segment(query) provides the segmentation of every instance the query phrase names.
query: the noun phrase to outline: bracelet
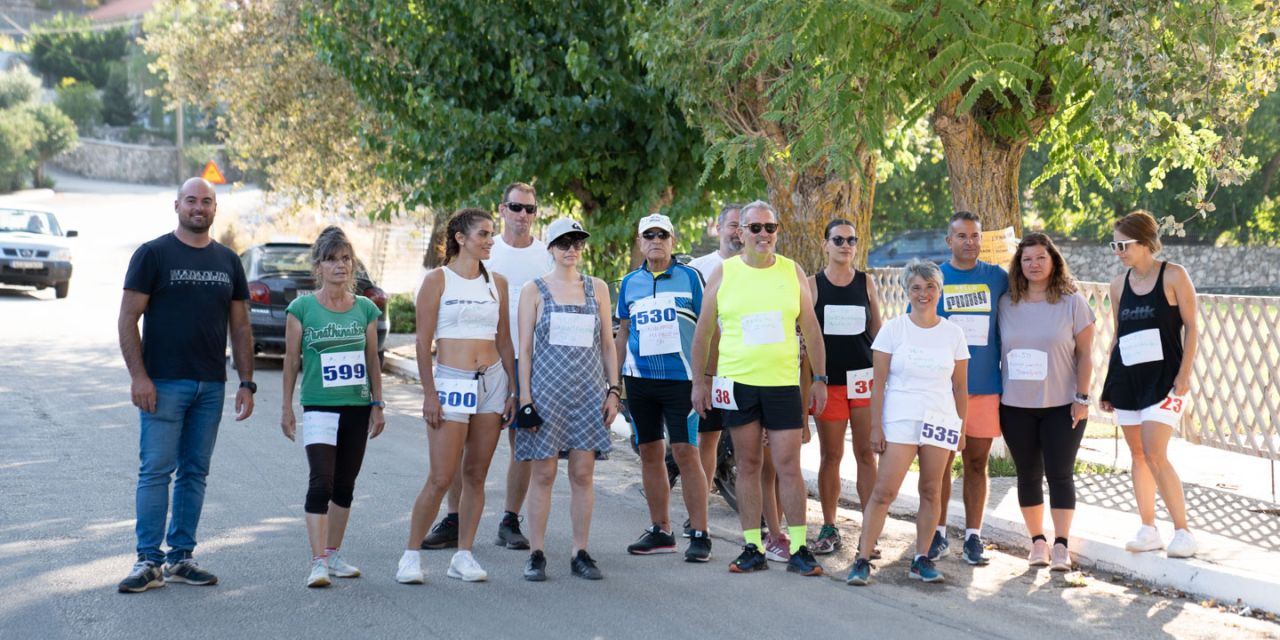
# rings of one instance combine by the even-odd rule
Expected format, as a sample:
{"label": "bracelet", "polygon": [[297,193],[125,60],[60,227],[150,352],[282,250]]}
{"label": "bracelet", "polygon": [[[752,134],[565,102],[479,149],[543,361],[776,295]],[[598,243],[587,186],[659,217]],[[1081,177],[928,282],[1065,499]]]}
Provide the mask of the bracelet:
{"label": "bracelet", "polygon": [[607,391],[606,396],[611,394],[615,396],[620,400],[621,398],[621,394],[619,390],[615,387],[610,387]]}

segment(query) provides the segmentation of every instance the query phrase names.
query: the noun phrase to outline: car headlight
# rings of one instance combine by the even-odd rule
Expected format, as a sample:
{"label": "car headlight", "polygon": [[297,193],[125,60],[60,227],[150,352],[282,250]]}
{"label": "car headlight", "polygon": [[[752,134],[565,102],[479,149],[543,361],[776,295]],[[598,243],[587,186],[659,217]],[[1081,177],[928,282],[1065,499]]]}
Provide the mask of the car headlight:
{"label": "car headlight", "polygon": [[50,260],[63,261],[71,261],[72,257],[71,250],[68,248],[64,248],[60,249],[55,249],[50,252]]}

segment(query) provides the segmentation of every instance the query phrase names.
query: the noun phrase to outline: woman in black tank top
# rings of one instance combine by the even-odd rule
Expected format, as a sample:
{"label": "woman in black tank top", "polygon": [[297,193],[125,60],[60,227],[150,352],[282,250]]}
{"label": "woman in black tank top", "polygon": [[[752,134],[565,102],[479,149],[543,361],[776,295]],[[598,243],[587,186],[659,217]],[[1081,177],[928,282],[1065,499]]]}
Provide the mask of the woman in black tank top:
{"label": "woman in black tank top", "polygon": [[1116,222],[1112,249],[1129,271],[1113,280],[1111,287],[1116,334],[1099,406],[1105,411],[1114,411],[1132,455],[1132,474],[1136,500],[1142,525],[1134,539],[1125,544],[1129,552],[1155,551],[1165,546],[1155,526],[1155,495],[1158,490],[1172,518],[1176,530],[1166,549],[1169,557],[1191,557],[1197,546],[1187,527],[1187,515],[1181,480],[1166,455],[1169,441],[1188,405],[1192,365],[1198,343],[1195,290],[1186,271],[1179,265],[1155,260],[1154,255],[1160,249],[1155,218],[1146,212],[1134,212]]}
{"label": "woman in black tank top", "polygon": [[852,222],[837,218],[827,225],[824,243],[827,259],[826,267],[809,278],[809,284],[828,357],[825,374],[829,377],[827,403],[823,412],[815,416],[821,451],[818,485],[824,520],[822,529],[810,549],[816,554],[830,553],[842,545],[841,536],[834,523],[840,490],[840,464],[842,459],[846,425],[852,424],[854,453],[857,461],[857,491],[862,504],[866,505],[874,485],[877,471],[876,456],[871,448],[869,403],[872,360],[871,343],[880,326],[879,305],[873,281],[865,273],[854,269],[853,264],[857,239]]}

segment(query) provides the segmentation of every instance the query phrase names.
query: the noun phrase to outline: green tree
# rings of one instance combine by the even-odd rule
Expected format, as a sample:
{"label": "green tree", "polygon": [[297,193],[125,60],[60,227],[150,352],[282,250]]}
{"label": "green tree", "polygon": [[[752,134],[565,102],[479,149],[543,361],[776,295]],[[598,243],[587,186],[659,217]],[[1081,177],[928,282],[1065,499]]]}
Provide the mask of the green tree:
{"label": "green tree", "polygon": [[39,124],[30,110],[23,106],[0,110],[0,192],[12,191],[22,187],[24,179],[30,168],[30,154],[37,141],[36,136],[39,130]]}
{"label": "green tree", "polygon": [[383,157],[382,176],[409,189],[406,204],[450,208],[465,203],[493,206],[502,185],[514,181],[536,182],[543,202],[577,208],[593,236],[592,267],[599,276],[616,275],[626,267],[635,235],[634,220],[655,208],[663,208],[692,229],[691,217],[708,213],[707,191],[725,186],[718,181],[701,186],[703,144],[701,133],[689,126],[671,98],[647,83],[647,72],[631,49],[632,3],[624,0],[584,3],[573,0],[474,2],[450,0],[425,3],[335,1],[316,6],[309,17],[312,31],[328,62],[353,84],[361,99],[377,112],[385,129],[369,142]]}
{"label": "green tree", "polygon": [[64,151],[74,148],[79,142],[75,123],[55,105],[50,104],[30,105],[29,110],[40,128],[35,134],[35,140],[29,154],[33,173],[33,186],[42,187],[48,184],[44,172],[45,163]]}
{"label": "green tree", "polygon": [[56,104],[58,108],[75,122],[80,133],[85,134],[90,133],[102,123],[103,103],[94,86],[86,82],[78,82],[68,77],[56,90]]}
{"label": "green tree", "polygon": [[376,148],[382,130],[372,111],[358,100],[349,82],[321,61],[301,22],[302,0],[241,1],[229,3],[212,0],[170,0],[160,4],[147,21],[143,47],[155,60],[153,68],[164,80],[164,92],[170,101],[178,99],[214,115],[218,133],[225,142],[228,155],[244,168],[264,173],[269,187],[279,198],[298,206],[311,204],[360,211],[392,210],[405,198],[396,184],[379,176],[378,166],[386,159]]}
{"label": "green tree", "polygon": [[102,117],[106,124],[114,126],[127,126],[135,123],[137,115],[137,106],[130,92],[128,75],[124,62],[111,64],[107,82],[103,89],[102,101],[103,105]]}
{"label": "green tree", "polygon": [[44,77],[47,83],[56,83],[68,77],[100,87],[105,86],[109,78],[111,64],[124,58],[127,52],[129,37],[124,28],[97,30],[88,18],[60,13],[51,19],[33,26],[26,43],[31,56],[33,68]]}
{"label": "green tree", "polygon": [[25,67],[20,66],[8,72],[0,72],[0,110],[10,108],[33,101],[37,98],[40,88],[39,80],[28,72]]}

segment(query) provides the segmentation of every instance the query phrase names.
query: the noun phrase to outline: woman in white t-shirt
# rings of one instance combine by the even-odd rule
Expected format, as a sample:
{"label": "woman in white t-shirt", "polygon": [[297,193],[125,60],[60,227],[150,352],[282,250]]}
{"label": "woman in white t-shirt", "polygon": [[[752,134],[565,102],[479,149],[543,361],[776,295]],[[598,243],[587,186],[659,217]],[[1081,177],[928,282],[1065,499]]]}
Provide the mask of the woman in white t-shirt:
{"label": "woman in white t-shirt", "polygon": [[936,314],[943,283],[941,270],[932,262],[914,259],[903,268],[901,279],[912,307],[910,312],[886,322],[872,343],[874,378],[871,400],[871,446],[881,457],[874,490],[864,509],[862,536],[858,555],[846,583],[861,586],[869,583],[871,567],[869,561],[889,510],[912,462],[918,455],[920,470],[916,552],[908,576],[927,582],[942,582],[943,576],[927,556],[939,512],[940,491],[950,453],[964,448],[963,421],[967,411],[967,372],[968,348],[962,329]]}

